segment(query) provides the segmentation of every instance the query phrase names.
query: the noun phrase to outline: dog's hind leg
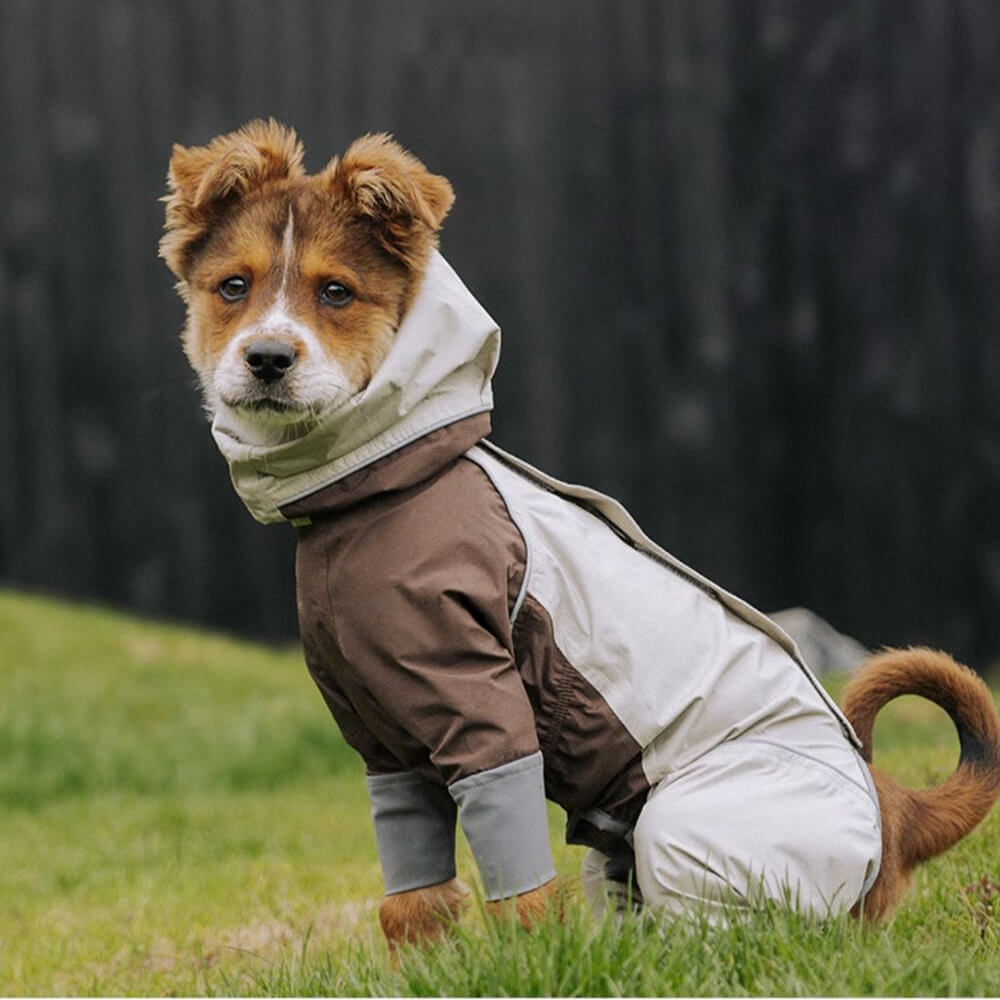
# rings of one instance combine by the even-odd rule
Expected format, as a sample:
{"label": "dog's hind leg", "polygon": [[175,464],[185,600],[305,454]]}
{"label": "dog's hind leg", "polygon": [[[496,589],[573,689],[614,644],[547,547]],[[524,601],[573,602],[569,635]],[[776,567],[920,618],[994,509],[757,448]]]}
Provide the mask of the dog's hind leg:
{"label": "dog's hind leg", "polygon": [[864,776],[863,764],[845,744],[832,758],[855,766],[850,776],[826,761],[773,741],[745,737],[725,742],[653,788],[635,827],[634,842],[638,882],[646,907],[676,914],[698,912],[714,920],[725,920],[728,907],[752,908],[759,903],[776,902],[820,918],[850,910],[875,878],[882,844],[877,804]]}

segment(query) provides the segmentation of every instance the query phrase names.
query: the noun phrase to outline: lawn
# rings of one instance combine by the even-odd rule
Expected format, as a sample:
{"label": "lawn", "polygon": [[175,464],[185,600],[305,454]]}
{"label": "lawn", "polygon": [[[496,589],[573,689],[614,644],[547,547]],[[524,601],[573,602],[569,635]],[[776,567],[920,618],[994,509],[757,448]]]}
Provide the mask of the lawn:
{"label": "lawn", "polygon": [[[294,649],[267,648],[93,609],[0,591],[0,995],[67,994],[463,995],[1000,994],[1000,900],[988,887],[1000,881],[1000,811],[954,851],[923,869],[911,896],[888,927],[866,931],[845,920],[812,925],[785,913],[767,912],[723,928],[639,919],[595,926],[581,906],[570,906],[566,921],[527,934],[510,925],[488,925],[474,912],[455,940],[431,952],[407,954],[397,970],[388,963],[375,921],[380,882],[359,761],[339,738]],[[879,763],[913,785],[941,779],[954,764],[958,744],[943,713],[914,699],[904,699],[878,723]],[[580,852],[560,844],[561,816],[552,809],[553,843],[560,871],[574,873]],[[468,882],[475,876],[463,844],[459,866]]]}

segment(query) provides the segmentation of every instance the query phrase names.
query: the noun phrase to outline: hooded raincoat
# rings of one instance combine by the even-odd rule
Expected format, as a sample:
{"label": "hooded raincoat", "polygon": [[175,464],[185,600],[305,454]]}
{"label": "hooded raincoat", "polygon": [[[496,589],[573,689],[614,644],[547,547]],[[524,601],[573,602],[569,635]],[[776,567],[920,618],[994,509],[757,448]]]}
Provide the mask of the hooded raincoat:
{"label": "hooded raincoat", "polygon": [[[460,821],[477,861],[487,900],[537,888],[553,876],[545,800],[552,799],[568,812],[567,839],[600,850],[600,858],[635,855],[640,885],[648,901],[671,878],[665,856],[706,854],[692,878],[715,872],[709,853],[746,870],[745,883],[773,840],[767,826],[780,811],[758,795],[757,819],[737,818],[734,801],[760,786],[793,788],[804,817],[811,811],[803,787],[824,786],[819,796],[832,805],[801,823],[806,840],[817,839],[808,826],[850,814],[846,854],[805,860],[794,844],[775,862],[789,876],[818,866],[835,869],[825,889],[843,889],[851,906],[876,875],[879,833],[872,792],[850,727],[802,661],[792,640],[772,621],[656,546],[617,502],[590,490],[559,482],[486,442],[500,330],[437,254],[383,364],[367,388],[305,434],[266,449],[242,442],[220,416],[212,426],[236,488],[254,517],[264,522],[292,521],[298,528],[297,579],[301,633],[309,670],[345,737],[366,762],[377,844],[388,894],[435,884],[453,877],[456,818]],[[683,813],[731,832],[710,846],[681,843],[657,832]],[[737,749],[731,782],[703,780],[706,763],[730,758]],[[791,756],[792,776],[774,777],[774,754]],[[742,854],[739,839],[756,822],[761,827]],[[654,798],[666,819],[652,824]]]}

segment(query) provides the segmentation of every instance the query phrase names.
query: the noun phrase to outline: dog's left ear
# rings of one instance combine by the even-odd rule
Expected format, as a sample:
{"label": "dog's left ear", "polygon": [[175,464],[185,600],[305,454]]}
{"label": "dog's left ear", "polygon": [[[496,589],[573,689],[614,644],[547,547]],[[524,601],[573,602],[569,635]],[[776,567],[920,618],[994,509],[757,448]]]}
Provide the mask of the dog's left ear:
{"label": "dog's left ear", "polygon": [[412,269],[422,267],[430,250],[437,245],[437,233],[454,200],[454,192],[448,180],[427,170],[423,163],[396,143],[387,134],[369,134],[355,141],[341,158],[334,158],[321,173],[321,179],[335,199],[347,202],[361,217],[372,225],[375,234],[385,249]]}
{"label": "dog's left ear", "polygon": [[168,171],[168,194],[163,200],[166,204],[165,233],[160,244],[160,254],[174,273],[183,280],[193,250],[219,218],[255,188],[268,181],[303,175],[303,148],[293,130],[270,119],[252,121],[237,131],[218,137],[202,148],[174,145]]}

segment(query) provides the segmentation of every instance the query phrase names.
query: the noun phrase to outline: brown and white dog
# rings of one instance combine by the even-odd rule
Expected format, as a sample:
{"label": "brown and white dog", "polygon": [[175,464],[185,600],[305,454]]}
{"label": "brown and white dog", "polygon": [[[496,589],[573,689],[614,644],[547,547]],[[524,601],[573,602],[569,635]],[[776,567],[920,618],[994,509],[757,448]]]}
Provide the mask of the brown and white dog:
{"label": "brown and white dog", "polygon": [[179,280],[178,288],[189,308],[183,343],[189,360],[199,376],[210,413],[224,410],[259,433],[279,434],[343,402],[366,385],[387,352],[437,240],[436,234],[455,198],[448,180],[425,171],[423,165],[384,135],[370,135],[354,143],[343,158],[335,158],[315,177],[303,174],[302,149],[293,133],[272,122],[257,121],[202,148],[175,147],[171,162],[161,254]]}
{"label": "brown and white dog", "polygon": [[[209,413],[251,446],[264,447],[312,432],[332,411],[348,406],[376,376],[417,293],[437,245],[439,229],[453,202],[452,186],[384,135],[366,135],[313,176],[304,173],[301,147],[294,133],[272,121],[256,121],[201,148],[174,147],[169,169],[165,232],[160,253],[176,276],[189,313],[182,344],[199,377]],[[947,710],[959,731],[962,758],[956,771],[942,786],[914,792],[872,769],[881,814],[882,854],[880,874],[855,912],[869,919],[882,919],[903,894],[914,866],[950,847],[985,817],[1000,791],[1000,727],[991,695],[977,676],[939,652],[906,649],[878,654],[860,671],[844,695],[844,711],[857,732],[869,763],[874,716],[887,701],[906,692],[924,696]],[[392,893],[382,906],[382,924],[390,943],[434,937],[440,929],[440,914],[457,914],[464,890],[450,879],[437,885]],[[517,895],[517,909],[526,924],[541,912],[553,895],[552,881]]]}

